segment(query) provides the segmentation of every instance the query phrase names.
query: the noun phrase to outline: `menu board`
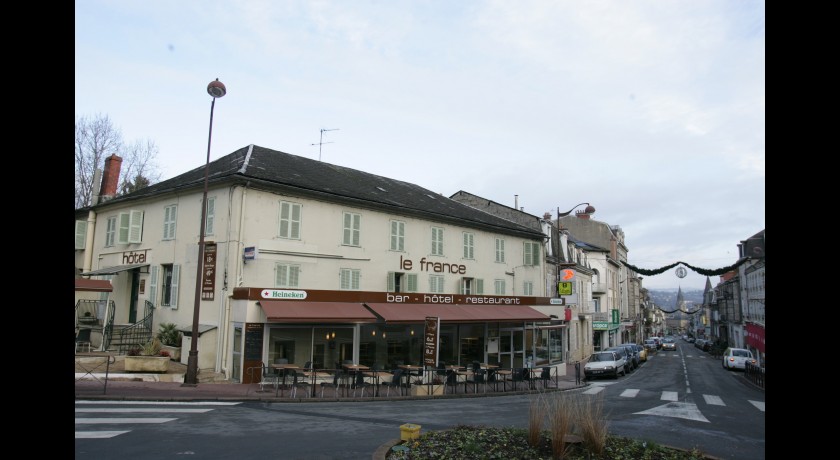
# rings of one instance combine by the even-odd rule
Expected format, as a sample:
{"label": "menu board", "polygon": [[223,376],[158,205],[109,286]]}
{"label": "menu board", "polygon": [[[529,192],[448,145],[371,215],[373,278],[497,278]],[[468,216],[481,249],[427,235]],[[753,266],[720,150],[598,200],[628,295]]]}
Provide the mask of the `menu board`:
{"label": "menu board", "polygon": [[[242,380],[243,383],[256,383],[260,381],[261,377],[262,353],[263,347],[264,323],[246,323],[244,330],[244,360],[243,367],[245,370]],[[249,372],[248,369],[255,369],[260,368],[260,371],[254,370]]]}

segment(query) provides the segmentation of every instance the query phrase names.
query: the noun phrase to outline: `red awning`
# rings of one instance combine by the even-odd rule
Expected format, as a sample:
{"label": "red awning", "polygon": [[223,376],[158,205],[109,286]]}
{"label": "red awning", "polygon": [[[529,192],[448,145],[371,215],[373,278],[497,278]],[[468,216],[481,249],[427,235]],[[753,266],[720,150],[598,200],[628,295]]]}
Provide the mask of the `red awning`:
{"label": "red awning", "polygon": [[79,278],[81,279],[75,279],[75,291],[83,291],[106,292],[112,292],[113,290],[112,286],[109,280],[99,280],[85,279]]}
{"label": "red awning", "polygon": [[746,323],[746,343],[755,348],[760,352],[765,353],[765,328],[757,324],[751,323]]}
{"label": "red awning", "polygon": [[259,302],[266,315],[268,321],[291,323],[307,323],[311,322],[328,323],[372,323],[377,321],[377,317],[360,303],[326,302],[280,301],[271,301],[263,300]]}
{"label": "red awning", "polygon": [[423,322],[426,317],[439,317],[441,321],[456,322],[476,322],[499,321],[509,322],[518,321],[550,321],[550,317],[530,307],[521,305],[510,305],[502,306],[439,304],[401,304],[379,303],[367,303],[365,304],[389,323]]}

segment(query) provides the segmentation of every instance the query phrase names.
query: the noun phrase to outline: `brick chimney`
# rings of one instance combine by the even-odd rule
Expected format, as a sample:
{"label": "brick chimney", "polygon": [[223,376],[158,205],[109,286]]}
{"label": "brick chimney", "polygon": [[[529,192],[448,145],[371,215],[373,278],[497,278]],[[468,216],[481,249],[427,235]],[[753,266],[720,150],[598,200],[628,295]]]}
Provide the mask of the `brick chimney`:
{"label": "brick chimney", "polygon": [[121,168],[122,158],[113,153],[112,155],[106,158],[100,193],[100,203],[113,198],[116,196],[120,172]]}
{"label": "brick chimney", "polygon": [[545,220],[551,220],[552,216],[550,212],[545,212],[543,218]]}

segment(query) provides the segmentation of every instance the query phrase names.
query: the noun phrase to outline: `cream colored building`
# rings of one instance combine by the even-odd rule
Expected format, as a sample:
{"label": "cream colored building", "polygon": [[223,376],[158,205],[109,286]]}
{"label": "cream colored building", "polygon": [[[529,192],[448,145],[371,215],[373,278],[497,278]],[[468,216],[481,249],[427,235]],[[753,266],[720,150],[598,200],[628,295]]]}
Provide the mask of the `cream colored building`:
{"label": "cream colored building", "polygon": [[[112,316],[98,317],[100,329],[94,345],[112,350],[121,345],[118,332],[150,315],[153,333],[162,322],[173,322],[190,335],[199,291],[198,369],[222,372],[235,381],[249,381],[248,368],[281,360],[330,368],[339,361],[388,366],[403,362],[424,362],[422,336],[426,317],[440,317],[438,363],[463,364],[476,360],[511,367],[549,365],[566,372],[559,346],[569,338],[552,318],[538,309],[550,305],[542,232],[471,208],[417,185],[251,145],[210,163],[204,265],[199,274],[199,238],[204,166],[127,195],[111,198],[76,212],[76,277],[111,280],[113,291],[108,296],[117,305]],[[105,170],[105,178],[117,176],[119,162],[111,160],[112,170]],[[103,189],[103,197],[116,191]],[[187,344],[181,356],[186,363]]]}

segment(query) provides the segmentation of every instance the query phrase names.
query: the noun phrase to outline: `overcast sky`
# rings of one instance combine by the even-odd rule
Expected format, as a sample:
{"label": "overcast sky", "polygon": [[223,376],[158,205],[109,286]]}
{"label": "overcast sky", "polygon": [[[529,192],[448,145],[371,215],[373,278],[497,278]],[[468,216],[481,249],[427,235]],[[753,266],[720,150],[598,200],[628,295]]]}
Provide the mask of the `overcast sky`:
{"label": "overcast sky", "polygon": [[[157,162],[164,180],[205,164],[211,99],[206,84],[217,78],[227,86],[227,95],[215,102],[210,160],[252,144],[413,183],[447,196],[461,190],[513,207],[538,216],[588,202],[597,209],[592,218],[624,229],[631,265],[652,270],[680,260],[708,270],[728,266],[738,260],[737,245],[765,227],[765,2],[748,0],[694,1],[559,1],[343,0],[339,1],[75,0],[75,116],[108,115],[126,142],[150,139],[160,148]],[[706,278],[692,271],[680,280],[673,270],[643,279],[644,288],[704,288]]]}

